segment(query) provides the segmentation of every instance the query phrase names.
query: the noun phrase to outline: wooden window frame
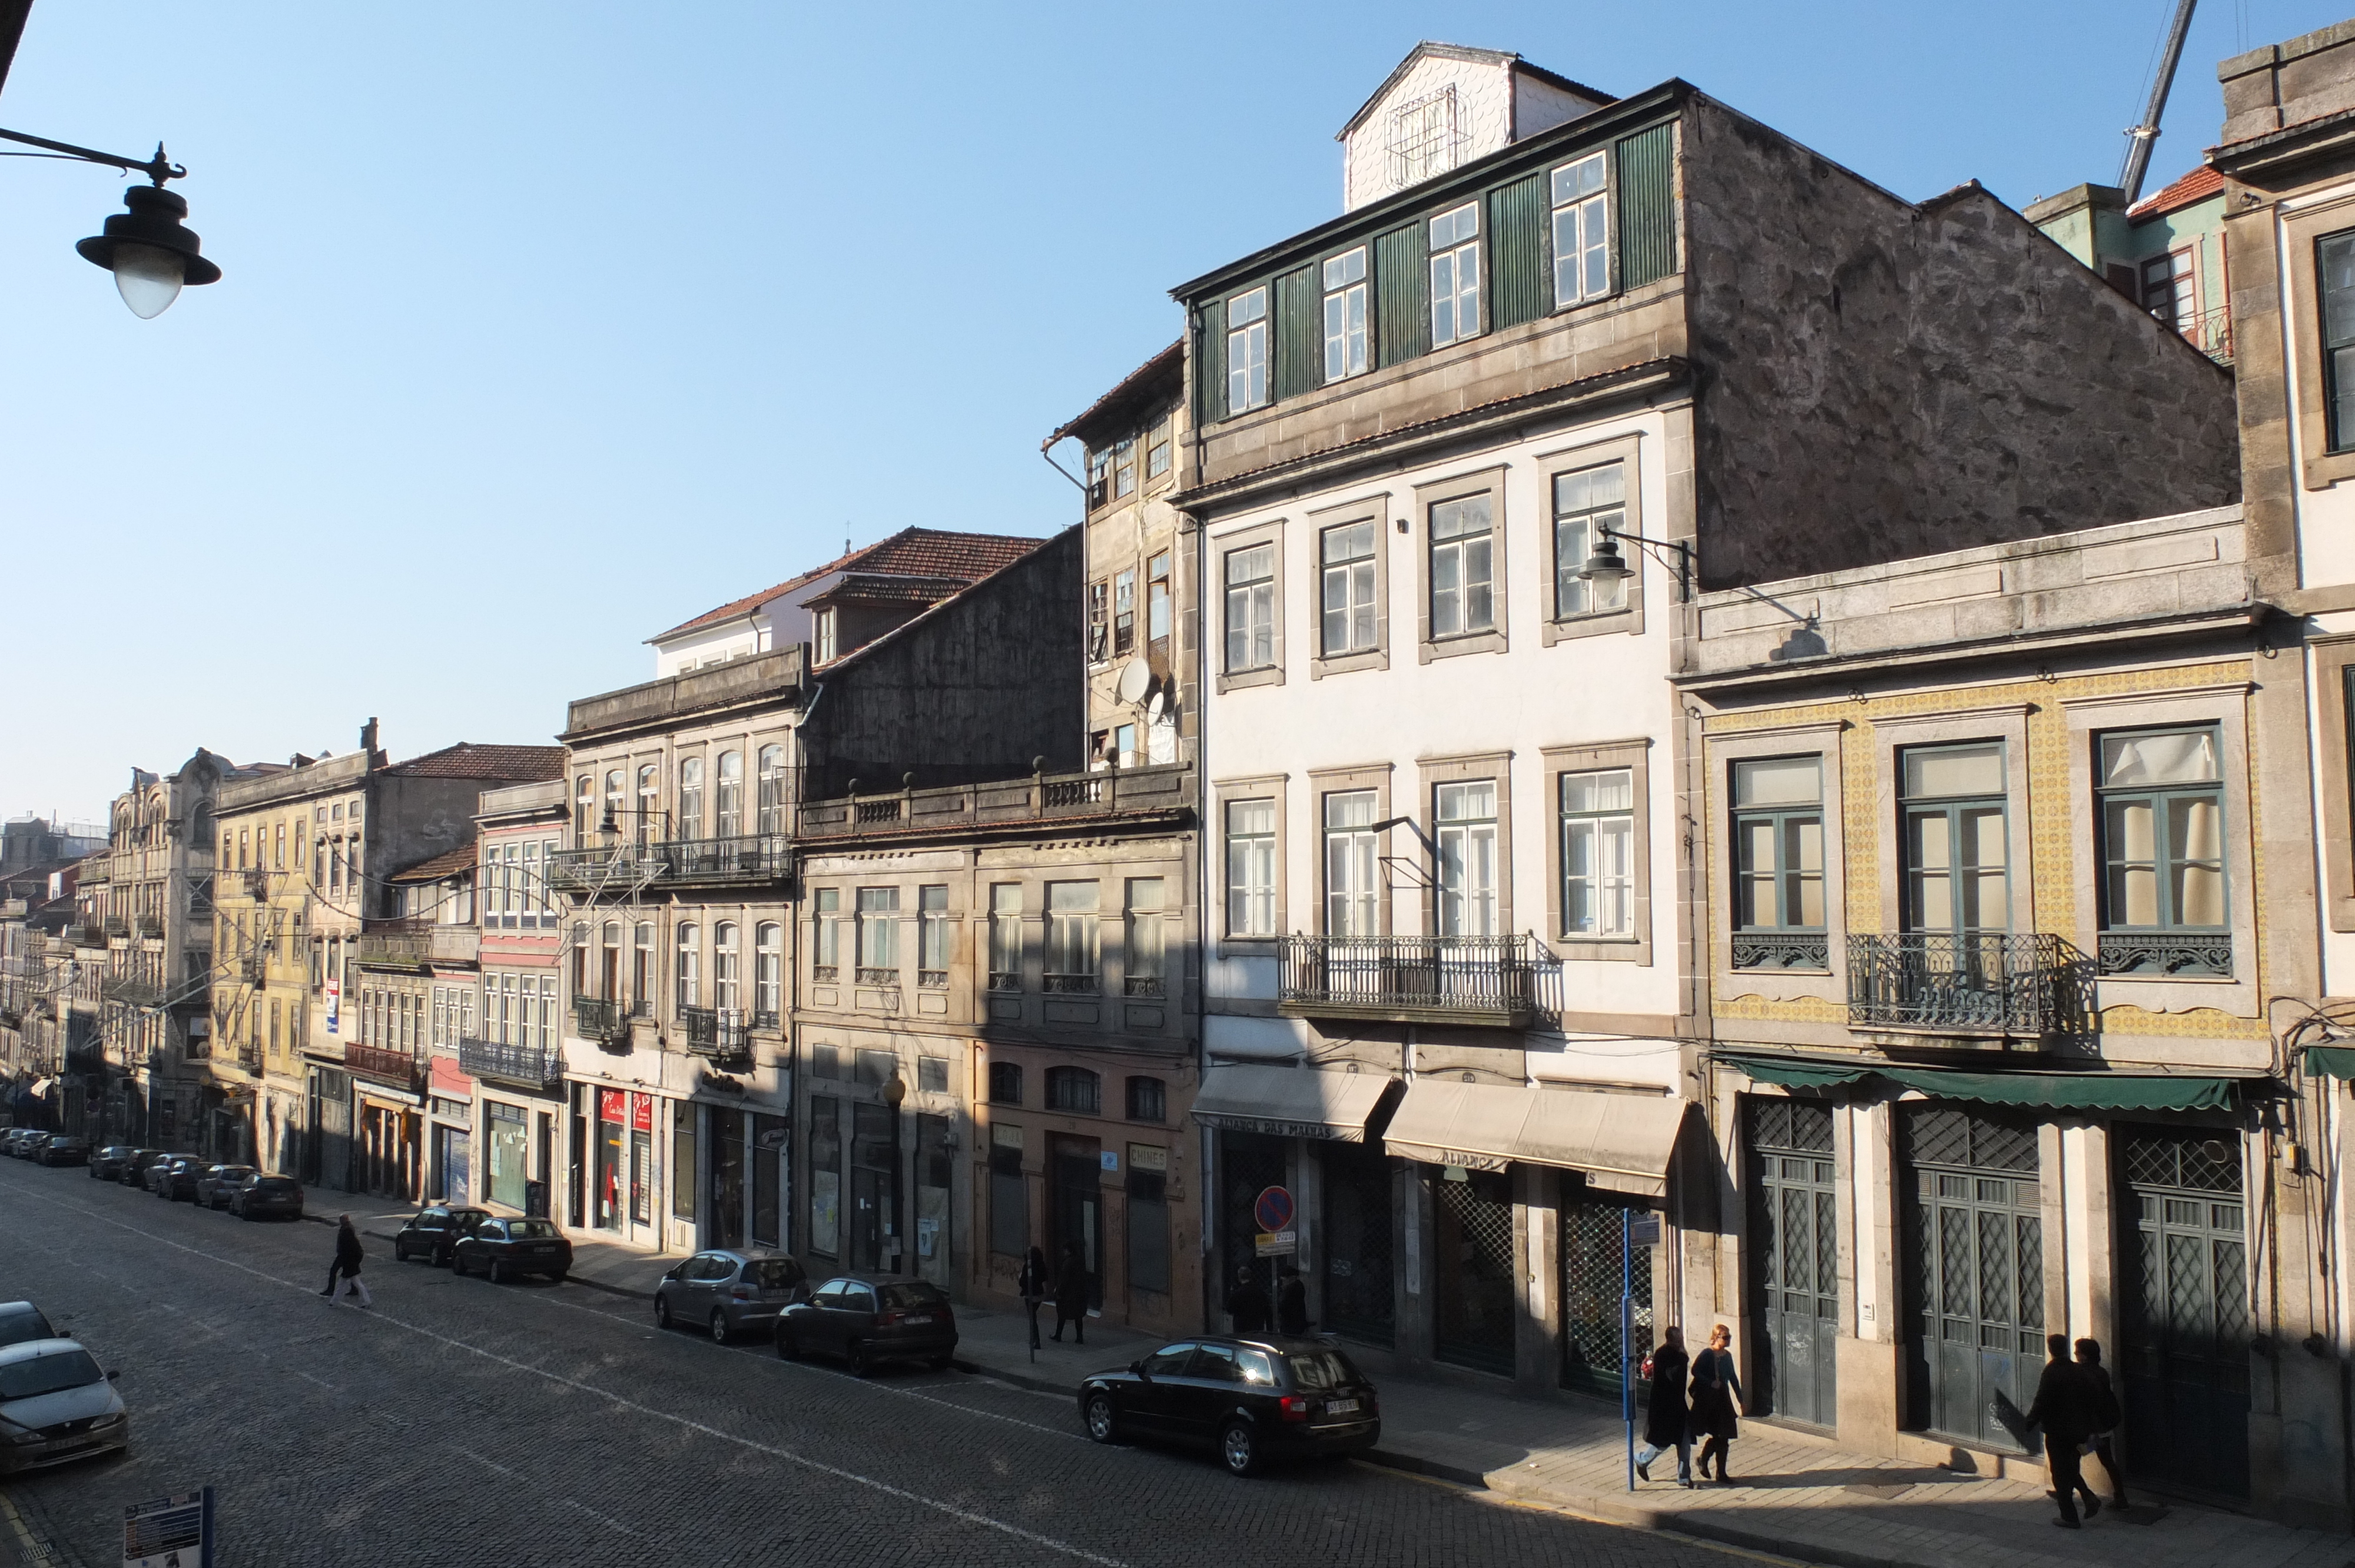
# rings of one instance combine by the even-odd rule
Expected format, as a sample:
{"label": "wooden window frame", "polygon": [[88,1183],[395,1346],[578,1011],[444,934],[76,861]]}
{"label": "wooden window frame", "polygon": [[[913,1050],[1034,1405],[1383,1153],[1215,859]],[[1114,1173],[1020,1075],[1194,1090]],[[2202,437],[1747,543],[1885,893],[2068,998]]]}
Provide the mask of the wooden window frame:
{"label": "wooden window frame", "polygon": [[[1236,953],[1264,956],[1272,953],[1277,939],[1288,927],[1288,773],[1240,777],[1213,782],[1214,818],[1217,924],[1222,954]],[[1271,929],[1268,933],[1236,933],[1231,927],[1227,880],[1227,808],[1232,803],[1254,800],[1270,800],[1273,817],[1273,868],[1274,880]]]}
{"label": "wooden window frame", "polygon": [[[1389,669],[1391,640],[1391,493],[1384,491],[1305,514],[1313,556],[1312,616],[1315,630],[1311,642],[1309,677],[1312,681],[1366,669]],[[1323,603],[1324,540],[1331,530],[1371,522],[1375,531],[1373,605],[1376,616],[1373,646],[1339,654],[1327,654],[1322,633]]]}
{"label": "wooden window frame", "polygon": [[1632,573],[1625,581],[1622,603],[1611,609],[1590,609],[1565,616],[1558,614],[1555,590],[1562,563],[1558,559],[1554,500],[1556,480],[1565,475],[1617,462],[1622,469],[1627,533],[1647,535],[1644,488],[1641,482],[1641,434],[1633,433],[1540,453],[1538,457],[1539,504],[1543,580],[1540,588],[1546,610],[1540,623],[1540,644],[1549,648],[1562,641],[1615,634],[1641,636],[1646,629],[1645,599],[1648,578],[1648,554],[1638,546],[1624,546],[1621,552]]}
{"label": "wooden window frame", "polygon": [[[1326,854],[1325,799],[1330,794],[1370,792],[1376,796],[1374,820],[1379,823],[1393,816],[1393,764],[1382,763],[1354,767],[1307,769],[1314,843],[1313,880],[1316,892],[1316,931],[1330,936],[1328,884]],[[1391,879],[1385,871],[1378,885],[1379,926],[1381,935],[1396,934],[1394,897]],[[1393,830],[1383,830],[1377,837],[1378,862],[1385,866],[1394,845]]]}
{"label": "wooden window frame", "polygon": [[[1409,536],[1414,541],[1417,580],[1418,658],[1421,663],[1465,655],[1509,651],[1508,609],[1512,581],[1508,567],[1509,512],[1507,503],[1507,466],[1498,464],[1414,486],[1415,515]],[[1485,493],[1490,497],[1492,623],[1488,629],[1433,638],[1431,625],[1431,513],[1435,506]]]}
{"label": "wooden window frame", "polygon": [[[1219,624],[1215,649],[1219,665],[1215,686],[1220,694],[1256,686],[1284,683],[1287,570],[1284,518],[1276,518],[1245,526],[1211,538],[1215,586],[1208,595],[1218,604]],[[1231,555],[1263,546],[1273,546],[1271,662],[1233,672],[1226,667],[1227,630],[1227,568]]]}
{"label": "wooden window frame", "polygon": [[[1645,968],[1654,963],[1649,759],[1651,739],[1640,738],[1540,748],[1549,823],[1546,874],[1550,943],[1566,959],[1630,963]],[[1563,775],[1622,769],[1631,773],[1633,829],[1631,935],[1620,937],[1594,937],[1566,932],[1560,799]]]}

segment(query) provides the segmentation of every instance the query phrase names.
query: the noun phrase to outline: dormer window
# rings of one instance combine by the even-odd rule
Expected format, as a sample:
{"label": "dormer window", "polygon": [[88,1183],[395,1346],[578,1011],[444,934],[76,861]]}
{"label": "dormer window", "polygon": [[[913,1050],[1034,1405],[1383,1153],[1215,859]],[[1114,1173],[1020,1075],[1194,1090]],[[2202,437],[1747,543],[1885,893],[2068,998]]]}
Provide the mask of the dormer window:
{"label": "dormer window", "polygon": [[817,662],[827,662],[836,657],[837,645],[837,611],[831,608],[817,612],[815,623],[815,656]]}
{"label": "dormer window", "polygon": [[1265,405],[1269,398],[1267,291],[1263,286],[1231,299],[1228,305],[1227,360],[1228,364],[1228,412],[1236,414]]}
{"label": "dormer window", "polygon": [[1455,167],[1461,141],[1457,126],[1457,103],[1455,87],[1452,85],[1393,109],[1390,113],[1388,144],[1391,185],[1397,190]]}
{"label": "dormer window", "polygon": [[1480,273],[1479,203],[1469,202],[1431,219],[1428,228],[1433,346],[1439,347],[1480,334]]}
{"label": "dormer window", "polygon": [[1564,306],[1604,296],[1609,290],[1608,215],[1604,156],[1597,154],[1553,170],[1550,177],[1556,306]]}

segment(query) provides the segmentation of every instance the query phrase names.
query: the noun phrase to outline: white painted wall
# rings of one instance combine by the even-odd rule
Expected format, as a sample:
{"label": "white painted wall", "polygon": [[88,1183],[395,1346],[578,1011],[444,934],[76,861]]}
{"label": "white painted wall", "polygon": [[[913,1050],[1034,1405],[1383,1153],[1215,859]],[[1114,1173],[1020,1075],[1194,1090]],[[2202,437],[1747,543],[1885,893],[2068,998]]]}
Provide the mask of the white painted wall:
{"label": "white painted wall", "polygon": [[1344,143],[1344,208],[1348,211],[1401,188],[1391,181],[1388,166],[1393,110],[1454,86],[1456,101],[1456,129],[1460,139],[1454,163],[1458,164],[1506,146],[1513,138],[1513,84],[1510,68],[1433,56],[1418,61],[1375,105]]}
{"label": "white painted wall", "polygon": [[662,678],[735,658],[747,657],[813,641],[815,615],[804,607],[807,601],[839,584],[843,574],[834,571],[759,606],[750,616],[688,632],[672,640],[655,641],[655,678]]}

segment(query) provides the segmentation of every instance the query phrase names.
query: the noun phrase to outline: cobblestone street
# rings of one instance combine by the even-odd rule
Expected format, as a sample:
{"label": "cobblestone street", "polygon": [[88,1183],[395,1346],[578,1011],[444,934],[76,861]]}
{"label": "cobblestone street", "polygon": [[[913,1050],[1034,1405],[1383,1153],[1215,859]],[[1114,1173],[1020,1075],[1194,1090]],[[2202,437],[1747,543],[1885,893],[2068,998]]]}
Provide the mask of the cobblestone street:
{"label": "cobblestone street", "polygon": [[135,1423],[130,1456],[28,1476],[7,1489],[27,1526],[69,1563],[94,1568],[118,1561],[122,1505],[208,1483],[218,1489],[223,1564],[712,1562],[1203,1563],[1725,1563],[1732,1559],[1702,1545],[1517,1507],[1358,1466],[1321,1465],[1239,1483],[1204,1456],[1089,1445],[1066,1402],[959,1374],[884,1373],[865,1383],[822,1365],[787,1365],[756,1344],[727,1351],[685,1333],[657,1334],[644,1307],[576,1286],[492,1286],[370,1252],[371,1311],[318,1298],[332,1235],[319,1224],[250,1224],[81,1177],[13,1162],[0,1164],[0,1298],[31,1298],[114,1369]]}

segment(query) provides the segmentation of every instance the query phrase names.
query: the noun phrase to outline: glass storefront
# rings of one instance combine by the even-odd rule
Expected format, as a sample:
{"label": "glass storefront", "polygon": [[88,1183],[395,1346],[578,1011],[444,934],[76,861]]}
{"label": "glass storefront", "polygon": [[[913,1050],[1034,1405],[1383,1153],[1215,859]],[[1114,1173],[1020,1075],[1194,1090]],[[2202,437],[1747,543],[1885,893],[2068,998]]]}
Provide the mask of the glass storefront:
{"label": "glass storefront", "polygon": [[492,1202],[518,1210],[523,1208],[527,1172],[527,1123],[522,1107],[490,1100],[485,1105],[487,1119],[487,1153],[488,1168],[485,1195]]}
{"label": "glass storefront", "polygon": [[1515,1360],[1516,1302],[1512,1203],[1508,1175],[1448,1165],[1434,1186],[1435,1355],[1441,1360],[1491,1372],[1511,1374]]}
{"label": "glass storefront", "polygon": [[601,1229],[620,1230],[624,1223],[623,1180],[623,1144],[628,1096],[621,1090],[597,1090],[599,1117],[595,1132],[594,1224]]}
{"label": "glass storefront", "polygon": [[841,1195],[841,1147],[840,1100],[836,1097],[817,1096],[811,1099],[809,1141],[810,1214],[808,1249],[824,1261],[824,1266],[833,1268],[840,1255]]}

